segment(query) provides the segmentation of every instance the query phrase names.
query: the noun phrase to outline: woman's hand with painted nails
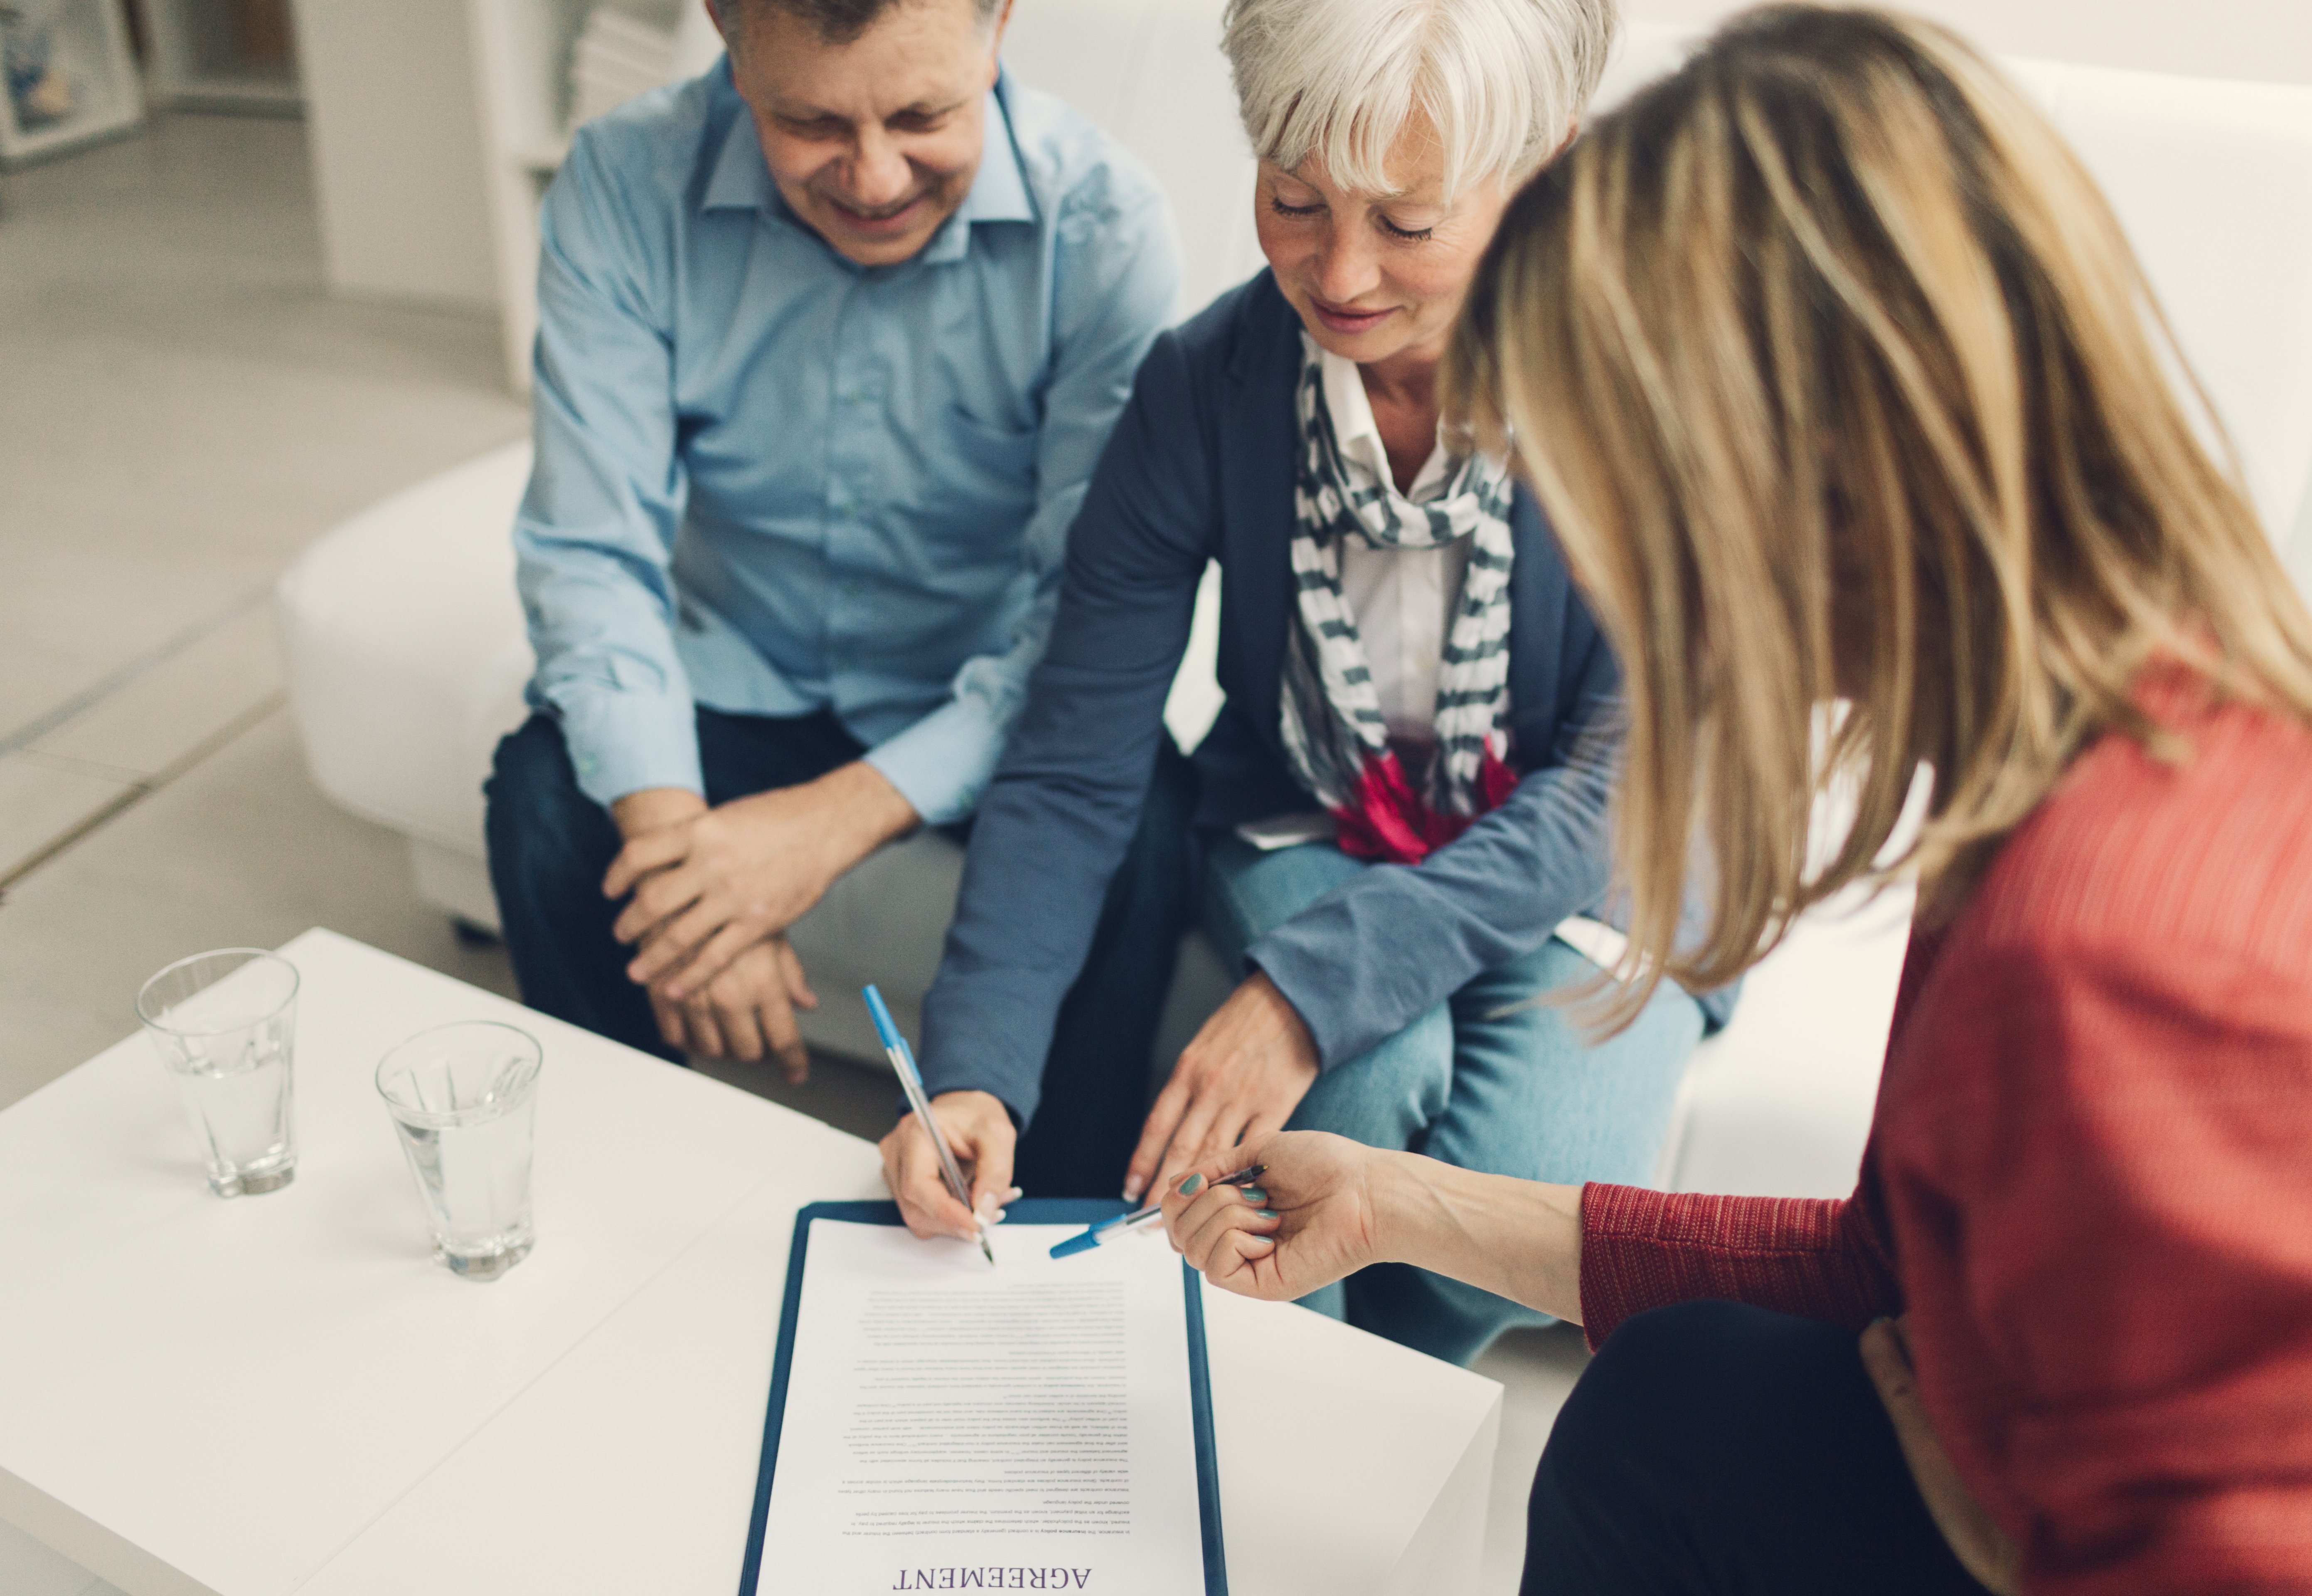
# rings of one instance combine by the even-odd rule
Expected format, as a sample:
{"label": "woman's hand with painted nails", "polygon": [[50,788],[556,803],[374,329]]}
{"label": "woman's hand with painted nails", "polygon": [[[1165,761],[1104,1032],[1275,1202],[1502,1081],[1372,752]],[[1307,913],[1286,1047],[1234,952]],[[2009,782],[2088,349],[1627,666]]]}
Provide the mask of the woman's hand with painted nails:
{"label": "woman's hand with painted nails", "polygon": [[[1169,1235],[1177,1250],[1214,1285],[1239,1293],[1270,1300],[1292,1300],[1379,1259],[1373,1191],[1386,1154],[1343,1137],[1311,1131],[1273,1136],[1200,1163],[1163,1188],[1161,1204]],[[1213,1180],[1248,1164],[1265,1165],[1256,1188],[1213,1186]]]}

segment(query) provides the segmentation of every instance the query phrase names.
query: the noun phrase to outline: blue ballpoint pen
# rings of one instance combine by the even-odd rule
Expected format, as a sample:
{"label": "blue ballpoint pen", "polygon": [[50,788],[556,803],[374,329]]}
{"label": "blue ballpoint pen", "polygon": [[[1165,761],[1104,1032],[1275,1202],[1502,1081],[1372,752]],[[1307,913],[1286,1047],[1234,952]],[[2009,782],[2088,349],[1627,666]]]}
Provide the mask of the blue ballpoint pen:
{"label": "blue ballpoint pen", "polygon": [[973,1207],[968,1187],[948,1143],[931,1111],[921,1080],[904,1037],[899,1033],[877,987],[871,983],[862,993],[887,1055],[900,1081],[911,1109],[931,1139],[941,1161],[943,1176],[956,1197],[972,1215],[978,1227],[979,1246],[992,1267],[994,1263],[985,1222]]}
{"label": "blue ballpoint pen", "polygon": [[[1151,1206],[1095,1223],[1082,1232],[1050,1248],[1050,1256],[1055,1258],[1064,1258],[1105,1245],[1150,1228],[1162,1217],[1160,1205]],[[1213,1180],[1213,1186],[1247,1186],[1265,1174],[1265,1165],[1253,1165]]]}

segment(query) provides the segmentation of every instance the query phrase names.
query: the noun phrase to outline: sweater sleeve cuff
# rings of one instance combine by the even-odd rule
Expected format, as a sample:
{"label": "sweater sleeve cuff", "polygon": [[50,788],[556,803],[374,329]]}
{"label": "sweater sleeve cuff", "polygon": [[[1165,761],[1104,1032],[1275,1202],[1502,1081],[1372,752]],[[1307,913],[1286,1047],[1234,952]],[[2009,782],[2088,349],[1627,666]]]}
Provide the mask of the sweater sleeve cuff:
{"label": "sweater sleeve cuff", "polygon": [[671,694],[590,690],[550,694],[561,723],[580,790],[607,809],[617,800],[638,791],[671,787],[704,794],[695,707],[687,697]]}
{"label": "sweater sleeve cuff", "polygon": [[1387,1039],[1386,1036],[1364,1037],[1342,1012],[1346,1005],[1326,1004],[1323,994],[1340,978],[1336,963],[1314,955],[1294,939],[1280,934],[1287,925],[1255,942],[1245,955],[1247,966],[1265,972],[1302,1020],[1317,1049],[1320,1071],[1328,1072],[1341,1063],[1362,1056]]}
{"label": "sweater sleeve cuff", "polygon": [[1648,1293],[1649,1272],[1638,1259],[1620,1250],[1618,1244],[1628,1238],[1651,1236],[1657,1229],[1667,1194],[1642,1188],[1590,1182],[1583,1186],[1580,1206],[1581,1226],[1580,1291],[1585,1339],[1594,1353],[1621,1321],[1649,1306],[1660,1305]]}
{"label": "sweater sleeve cuff", "polygon": [[[1005,1015],[1018,1013],[1003,993],[981,990],[982,983],[966,981],[944,966],[924,1004],[919,1073],[927,1098],[955,1091],[982,1091],[998,1099],[1021,1132],[1031,1123],[1040,1098],[1042,1052],[1036,1053],[1032,1063],[1025,1051],[1014,1048],[1019,1027],[1005,1022]],[[999,988],[1004,984],[994,980],[985,985]]]}
{"label": "sweater sleeve cuff", "polygon": [[1585,1335],[1594,1351],[1623,1320],[1654,1308],[1697,1299],[1737,1301],[1860,1329],[1875,1312],[1888,1311],[1890,1281],[1843,1244],[1842,1222],[1846,1204],[1838,1200],[1672,1193],[1595,1182],[1584,1186],[1581,1201],[1581,1293]]}

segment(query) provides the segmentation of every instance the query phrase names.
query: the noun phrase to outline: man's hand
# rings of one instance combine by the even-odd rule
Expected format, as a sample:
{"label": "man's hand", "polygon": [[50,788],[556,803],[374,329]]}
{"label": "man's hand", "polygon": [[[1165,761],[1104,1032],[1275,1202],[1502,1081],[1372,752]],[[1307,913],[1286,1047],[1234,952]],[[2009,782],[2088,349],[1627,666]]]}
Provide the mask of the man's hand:
{"label": "man's hand", "polygon": [[1905,1458],[1932,1519],[1966,1573],[1998,1596],[2010,1596],[2019,1589],[2020,1549],[1992,1521],[1964,1482],[1936,1434],[1918,1395],[1904,1319],[1877,1320],[1861,1334],[1861,1356],[1892,1423]]}
{"label": "man's hand", "polygon": [[958,1202],[945,1183],[936,1147],[913,1114],[905,1115],[880,1144],[885,1178],[910,1232],[920,1237],[976,1238],[976,1212],[994,1223],[1001,1221],[1003,1206],[1021,1195],[1011,1181],[1017,1136],[1007,1110],[999,1099],[981,1091],[943,1092],[931,1101],[932,1110],[972,1190],[973,1206],[968,1210]]}
{"label": "man's hand", "polygon": [[1305,1022],[1265,972],[1255,972],[1209,1019],[1182,1054],[1149,1115],[1127,1171],[1123,1197],[1134,1202],[1158,1179],[1169,1184],[1195,1166],[1220,1157],[1240,1142],[1249,1144],[1280,1130],[1318,1075],[1319,1057]]}
{"label": "man's hand", "polygon": [[649,994],[661,1034],[670,1046],[707,1058],[732,1058],[753,1064],[771,1053],[789,1083],[801,1085],[808,1077],[808,1052],[800,1036],[793,1010],[818,1006],[796,953],[782,934],[749,946],[686,999],[675,1002],[653,987]]}
{"label": "man's hand", "polygon": [[633,794],[613,808],[628,839],[604,879],[603,892],[612,899],[634,895],[613,927],[618,940],[640,946],[626,973],[668,1004],[685,1004],[747,950],[784,931],[817,902],[832,882],[880,845],[913,829],[919,820],[912,807],[872,766],[857,760],[809,784],[755,794],[647,829],[629,829],[623,808],[649,794]]}

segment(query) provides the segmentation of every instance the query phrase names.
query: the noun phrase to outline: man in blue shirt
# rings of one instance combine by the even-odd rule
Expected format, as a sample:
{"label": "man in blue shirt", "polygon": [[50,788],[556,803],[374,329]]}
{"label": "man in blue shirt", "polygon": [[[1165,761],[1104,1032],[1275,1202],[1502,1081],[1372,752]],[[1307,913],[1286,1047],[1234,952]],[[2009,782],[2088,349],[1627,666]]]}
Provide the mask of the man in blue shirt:
{"label": "man in blue shirt", "polygon": [[[806,1065],[791,1005],[814,1002],[784,932],[846,869],[915,826],[962,822],[988,781],[1048,628],[1066,531],[1138,364],[1173,306],[1177,257],[1161,192],[1142,168],[1088,122],[1001,74],[997,54],[1010,0],[719,0],[728,58],[701,79],[649,95],[582,128],[543,206],[533,475],[515,529],[521,592],[538,661],[531,721],[501,744],[487,797],[492,873],[523,997],[543,1010],[669,1057],[775,1057],[798,1080]],[[1083,1045],[1113,1057],[1141,1013],[1152,1037],[1178,927],[1177,816],[1118,877],[1109,935],[1079,985],[1100,988]]]}

